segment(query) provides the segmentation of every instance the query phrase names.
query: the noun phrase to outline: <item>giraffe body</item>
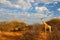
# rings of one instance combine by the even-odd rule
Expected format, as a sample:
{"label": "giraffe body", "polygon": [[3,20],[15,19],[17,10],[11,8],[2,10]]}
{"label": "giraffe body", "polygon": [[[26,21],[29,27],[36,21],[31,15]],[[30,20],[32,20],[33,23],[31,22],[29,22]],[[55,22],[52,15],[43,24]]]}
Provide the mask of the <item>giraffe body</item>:
{"label": "giraffe body", "polygon": [[43,24],[44,24],[45,30],[45,32],[48,28],[50,33],[51,31],[51,26],[46,23],[44,19],[41,19]]}

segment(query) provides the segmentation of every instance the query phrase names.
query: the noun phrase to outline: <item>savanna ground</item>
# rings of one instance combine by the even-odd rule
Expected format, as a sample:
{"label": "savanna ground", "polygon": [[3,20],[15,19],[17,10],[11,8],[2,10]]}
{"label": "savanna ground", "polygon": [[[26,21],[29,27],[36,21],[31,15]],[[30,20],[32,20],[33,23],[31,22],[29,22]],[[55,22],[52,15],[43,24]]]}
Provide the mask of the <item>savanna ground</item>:
{"label": "savanna ground", "polygon": [[57,19],[50,19],[52,20],[45,22],[48,24],[52,26],[52,32],[50,33],[48,29],[45,33],[44,29],[44,25],[42,24],[37,23],[30,25],[23,22],[16,21],[4,22],[0,22],[0,40],[60,40],[60,19],[56,18]]}

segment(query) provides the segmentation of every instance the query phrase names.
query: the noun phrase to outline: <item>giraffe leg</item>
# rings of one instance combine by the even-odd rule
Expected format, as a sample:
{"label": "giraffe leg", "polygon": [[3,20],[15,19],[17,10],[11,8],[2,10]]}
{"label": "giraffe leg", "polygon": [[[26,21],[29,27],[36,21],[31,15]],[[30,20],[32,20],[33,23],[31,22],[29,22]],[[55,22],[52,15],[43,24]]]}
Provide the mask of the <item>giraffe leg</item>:
{"label": "giraffe leg", "polygon": [[45,33],[46,31],[46,26],[45,28]]}
{"label": "giraffe leg", "polygon": [[50,33],[51,31],[51,26],[49,29]]}

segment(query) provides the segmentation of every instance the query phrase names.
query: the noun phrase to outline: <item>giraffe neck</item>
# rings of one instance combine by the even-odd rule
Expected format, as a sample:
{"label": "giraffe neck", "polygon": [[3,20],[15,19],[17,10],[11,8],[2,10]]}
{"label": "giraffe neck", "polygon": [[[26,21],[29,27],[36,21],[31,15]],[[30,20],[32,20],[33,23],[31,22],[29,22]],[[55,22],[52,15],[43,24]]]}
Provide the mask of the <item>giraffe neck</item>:
{"label": "giraffe neck", "polygon": [[44,27],[48,27],[48,24],[44,22],[44,24],[43,22]]}
{"label": "giraffe neck", "polygon": [[45,24],[47,24],[44,19],[42,19],[42,23]]}
{"label": "giraffe neck", "polygon": [[48,25],[45,21],[46,20],[42,19],[42,23],[43,23],[46,28]]}

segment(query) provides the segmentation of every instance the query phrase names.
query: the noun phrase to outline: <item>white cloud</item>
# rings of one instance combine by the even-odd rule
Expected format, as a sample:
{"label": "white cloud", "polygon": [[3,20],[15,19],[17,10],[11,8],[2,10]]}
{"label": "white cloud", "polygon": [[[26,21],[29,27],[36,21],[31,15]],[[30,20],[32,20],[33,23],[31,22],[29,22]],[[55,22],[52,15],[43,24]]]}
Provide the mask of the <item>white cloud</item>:
{"label": "white cloud", "polygon": [[5,0],[0,0],[0,4],[1,3],[6,6],[11,7],[12,7],[12,5],[9,1]]}
{"label": "white cloud", "polygon": [[35,10],[38,11],[36,12],[40,14],[40,18],[44,18],[47,17],[45,18],[54,17],[52,15],[54,14],[48,10],[47,7],[43,6],[44,7],[36,7]]}
{"label": "white cloud", "polygon": [[41,3],[39,2],[49,3],[53,3],[55,1],[55,5],[57,2],[56,1],[60,1],[60,0],[4,0],[0,0],[0,4],[1,3],[6,6],[14,8],[20,8],[24,10],[28,10],[31,6],[32,8],[31,2],[32,2],[35,3],[33,2]]}
{"label": "white cloud", "polygon": [[[53,17],[53,13],[49,12],[49,11],[47,11],[47,14],[39,12],[35,13],[34,15],[33,13],[29,13],[29,12],[24,12],[24,14],[22,13],[20,14],[19,13],[15,13],[16,10],[7,10],[7,9],[2,8],[0,9],[0,20],[2,20],[2,21],[11,21],[12,20],[26,21],[27,22],[28,21],[28,23],[35,23],[35,22],[39,22],[40,23],[40,19],[41,17],[44,17],[48,15],[48,17],[46,17],[46,19],[49,19]],[[42,10],[42,12],[43,12],[43,8],[44,10],[48,10],[48,9],[45,9],[45,7],[41,7],[42,8],[41,10]],[[36,11],[38,11],[37,9]],[[14,12],[14,13],[13,12]],[[49,13],[50,13],[50,14]],[[49,14],[49,15],[48,14]]]}
{"label": "white cloud", "polygon": [[16,13],[17,10],[10,10],[2,8],[0,8],[0,13],[8,14],[12,14]]}
{"label": "white cloud", "polygon": [[57,4],[59,2],[54,2],[54,4]]}
{"label": "white cloud", "polygon": [[[8,10],[8,9],[4,9],[2,8],[2,9],[0,9],[0,16],[1,17],[0,20],[13,20],[13,19],[20,20],[20,21],[27,21],[27,20],[31,22],[40,22],[40,20],[38,20],[39,18],[41,18],[41,17],[46,17],[46,19],[49,19],[52,18],[55,15],[47,9],[47,7],[44,6],[43,7],[39,7],[37,6],[35,7],[35,9],[37,11],[37,13],[33,14],[32,13],[24,12],[23,13],[19,14],[20,12],[19,13],[16,13],[17,10]],[[16,1],[14,0],[14,2],[12,2],[8,0],[0,0],[0,3],[4,4],[5,6],[12,7],[12,8],[18,8],[18,9],[20,8],[25,11],[25,10],[28,10],[32,5],[31,5],[31,2],[35,2],[34,0],[17,0]],[[37,5],[37,3],[39,3],[39,2],[49,3],[54,0],[36,0],[36,2],[37,2],[35,5]],[[35,20],[36,18],[38,18],[37,21]],[[57,2],[55,2],[55,5]],[[60,9],[58,9],[60,11]],[[23,14],[23,13],[25,13]],[[56,1],[57,1],[57,0]],[[35,18],[35,19],[34,18]]]}
{"label": "white cloud", "polygon": [[60,0],[35,0],[37,3],[42,2],[46,4],[53,3],[53,2],[57,3],[59,1],[60,3]]}
{"label": "white cloud", "polygon": [[60,8],[56,9],[59,11],[60,11]]}
{"label": "white cloud", "polygon": [[[21,9],[26,10],[29,9],[32,5],[31,5],[31,2],[37,2],[37,3],[44,2],[44,3],[52,3],[55,2],[55,5],[57,2],[56,1],[60,1],[60,0],[12,0],[12,1],[9,0],[0,0],[0,3],[4,4],[5,6],[8,6],[8,7],[13,7],[13,8],[21,8]],[[12,2],[12,1],[14,1]]]}
{"label": "white cloud", "polygon": [[49,10],[45,7],[36,7],[34,8],[38,11],[40,11]]}
{"label": "white cloud", "polygon": [[0,3],[4,4],[6,6],[14,8],[20,8],[24,10],[25,10],[29,9],[32,5],[31,6],[31,2],[34,2],[34,0],[13,0],[14,2],[7,0],[0,0]]}
{"label": "white cloud", "polygon": [[22,8],[18,5],[14,5],[13,7],[18,8]]}

